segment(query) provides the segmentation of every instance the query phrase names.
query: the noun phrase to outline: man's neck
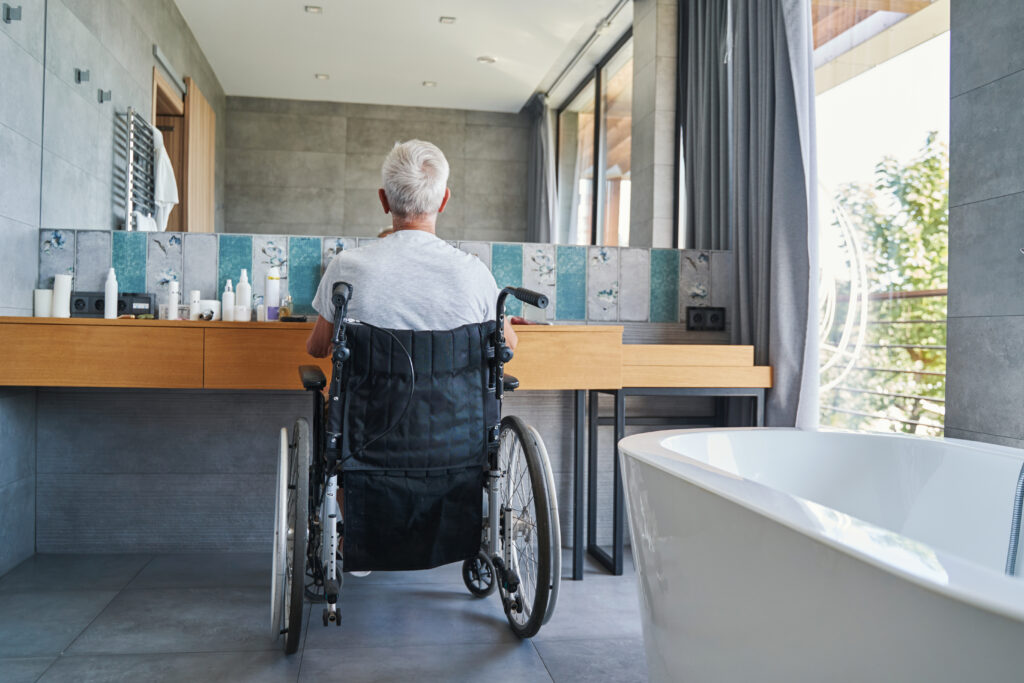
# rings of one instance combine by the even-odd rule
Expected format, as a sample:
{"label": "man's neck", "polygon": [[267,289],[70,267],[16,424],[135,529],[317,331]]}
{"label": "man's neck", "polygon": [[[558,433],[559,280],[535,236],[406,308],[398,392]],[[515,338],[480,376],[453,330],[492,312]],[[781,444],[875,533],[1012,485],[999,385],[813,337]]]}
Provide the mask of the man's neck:
{"label": "man's neck", "polygon": [[432,216],[413,216],[401,217],[392,215],[392,227],[395,232],[406,230],[416,230],[435,234],[436,217]]}

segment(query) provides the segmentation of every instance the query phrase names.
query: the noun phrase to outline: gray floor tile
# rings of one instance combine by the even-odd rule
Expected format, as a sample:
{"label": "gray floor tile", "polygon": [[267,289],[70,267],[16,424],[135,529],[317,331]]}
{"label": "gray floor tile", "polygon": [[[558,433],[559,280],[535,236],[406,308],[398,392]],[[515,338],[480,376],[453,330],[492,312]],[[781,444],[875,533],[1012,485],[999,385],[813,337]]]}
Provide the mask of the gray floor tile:
{"label": "gray floor tile", "polygon": [[648,680],[646,663],[642,638],[618,638],[595,640],[561,640],[534,643],[555,683],[573,683],[577,682],[598,683],[642,683]]}
{"label": "gray floor tile", "polygon": [[115,591],[62,591],[58,597],[51,591],[31,591],[25,592],[0,594],[0,657],[24,657],[40,655],[56,655],[63,651],[90,623],[114,597]]}
{"label": "gray floor tile", "polygon": [[277,683],[297,680],[300,664],[299,654],[287,658],[281,651],[268,652],[245,652],[133,655],[67,656],[60,658],[39,681],[46,683],[73,681],[80,683],[136,683],[144,681],[148,683],[194,681],[216,681],[220,683]]}
{"label": "gray floor tile", "polygon": [[271,552],[269,548],[266,553],[201,553],[157,555],[129,585],[128,589],[239,587],[265,587],[269,590],[271,579]]}
{"label": "gray floor tile", "polygon": [[508,643],[451,645],[441,648],[430,646],[424,647],[364,648],[340,652],[329,649],[307,649],[303,654],[300,681],[343,681],[353,683],[420,680],[424,681],[467,682],[485,681],[492,682],[530,682],[551,680],[537,652],[529,642],[518,641]]}
{"label": "gray floor tile", "polygon": [[126,586],[153,557],[149,555],[131,554],[59,555],[37,554],[22,563],[0,579],[0,592],[19,592],[37,590],[118,590]]}
{"label": "gray floor tile", "polygon": [[51,665],[55,661],[55,657],[44,657],[42,658],[32,658],[0,659],[0,683],[34,683]]}
{"label": "gray floor tile", "polygon": [[544,625],[536,638],[541,640],[567,638],[578,639],[633,637],[641,637],[640,614],[635,575],[629,574],[617,577],[606,574],[587,575],[582,582],[562,581],[555,612],[548,623]]}
{"label": "gray floor tile", "polygon": [[[424,584],[388,584],[371,591],[369,587],[358,590],[343,591],[340,606],[343,620],[340,627],[322,625],[322,606],[314,604],[306,639],[306,648],[328,648],[389,647],[462,643],[508,643],[516,640],[508,626],[498,598],[494,596],[484,599],[473,598],[462,586],[435,586]],[[347,579],[346,588],[355,581]]]}
{"label": "gray floor tile", "polygon": [[69,652],[75,654],[118,653],[125,654],[151,653],[274,650],[280,646],[270,634],[269,591],[259,587],[223,588],[208,588],[125,590],[118,594],[103,613],[74,643]]}

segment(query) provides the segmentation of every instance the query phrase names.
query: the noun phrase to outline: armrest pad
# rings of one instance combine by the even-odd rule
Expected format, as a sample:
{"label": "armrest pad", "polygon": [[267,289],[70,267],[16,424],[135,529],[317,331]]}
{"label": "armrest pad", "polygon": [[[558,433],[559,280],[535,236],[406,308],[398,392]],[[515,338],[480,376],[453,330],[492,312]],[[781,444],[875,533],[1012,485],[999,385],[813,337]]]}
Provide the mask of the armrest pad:
{"label": "armrest pad", "polygon": [[319,367],[311,365],[303,365],[299,367],[299,373],[304,389],[312,391],[320,391],[325,387],[327,383],[325,375]]}
{"label": "armrest pad", "polygon": [[506,374],[503,377],[503,385],[504,391],[511,392],[515,390],[519,387],[519,381],[516,377]]}

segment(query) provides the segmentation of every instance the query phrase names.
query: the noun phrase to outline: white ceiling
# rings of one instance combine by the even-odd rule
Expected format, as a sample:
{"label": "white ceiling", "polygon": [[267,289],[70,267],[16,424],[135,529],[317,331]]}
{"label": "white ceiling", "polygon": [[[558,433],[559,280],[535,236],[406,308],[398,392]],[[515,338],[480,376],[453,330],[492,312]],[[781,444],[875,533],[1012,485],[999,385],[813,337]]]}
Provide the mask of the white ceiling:
{"label": "white ceiling", "polygon": [[[573,49],[616,4],[613,0],[283,0],[175,0],[228,95],[471,109],[517,112],[535,90],[573,56]],[[324,7],[321,15],[304,12],[307,3]],[[457,17],[454,25],[442,25],[438,20],[441,15]],[[496,64],[478,64],[477,56],[494,56]],[[314,73],[329,73],[329,81],[315,80]],[[422,81],[436,81],[437,88],[422,87]]]}

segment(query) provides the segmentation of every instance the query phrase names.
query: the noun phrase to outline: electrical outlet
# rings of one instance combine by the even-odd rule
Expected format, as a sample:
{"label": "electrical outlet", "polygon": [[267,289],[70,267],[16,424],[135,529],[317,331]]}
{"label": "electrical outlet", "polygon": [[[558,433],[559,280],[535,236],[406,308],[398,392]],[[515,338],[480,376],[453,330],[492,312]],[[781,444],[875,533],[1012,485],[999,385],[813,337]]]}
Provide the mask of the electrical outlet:
{"label": "electrical outlet", "polygon": [[719,307],[687,307],[686,312],[686,329],[689,331],[725,331],[726,314],[725,308]]}

